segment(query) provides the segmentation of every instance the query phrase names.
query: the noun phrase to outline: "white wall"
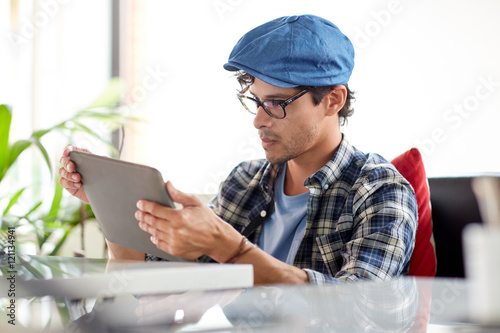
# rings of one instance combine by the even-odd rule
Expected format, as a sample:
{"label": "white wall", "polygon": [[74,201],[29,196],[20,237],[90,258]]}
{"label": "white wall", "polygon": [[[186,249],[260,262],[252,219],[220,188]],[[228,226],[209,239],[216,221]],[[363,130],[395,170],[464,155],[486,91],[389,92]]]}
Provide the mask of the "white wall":
{"label": "white wall", "polygon": [[389,159],[414,146],[419,147],[424,157],[428,175],[432,176],[491,171],[500,171],[500,156],[494,151],[500,142],[498,127],[500,123],[500,42],[499,1],[431,1],[364,0],[348,1],[244,1],[228,0],[168,2],[159,0],[148,2],[148,43],[145,67],[157,69],[163,76],[161,84],[150,91],[142,106],[150,115],[148,161],[159,169],[181,189],[192,192],[214,192],[218,184],[238,161],[264,156],[252,124],[253,117],[246,114],[235,97],[236,82],[222,67],[238,38],[252,27],[281,16],[308,13],[323,16],[338,25],[351,39],[356,49],[356,66],[349,85],[357,94],[355,113],[344,130],[351,143],[363,150],[378,152]]}
{"label": "white wall", "polygon": [[[354,145],[363,150],[379,152],[389,159],[413,146],[419,147],[423,153],[428,174],[432,176],[500,170],[500,158],[496,151],[500,138],[497,128],[500,121],[500,42],[500,1],[494,0],[406,0],[310,0],[306,2],[294,0],[196,0],[176,1],[146,0],[146,26],[144,49],[133,51],[145,59],[138,71],[143,73],[146,91],[134,112],[149,119],[141,135],[147,136],[139,162],[150,164],[158,168],[181,189],[190,192],[215,192],[218,184],[239,161],[264,156],[249,114],[244,111],[235,97],[236,84],[230,73],[223,70],[222,66],[239,37],[253,27],[280,16],[307,13],[323,16],[336,24],[351,38],[356,49],[356,64],[350,85],[357,93],[354,115],[343,130]],[[30,8],[31,1],[21,1],[21,19],[33,20],[31,15],[39,13],[49,19],[39,21],[37,32],[28,45],[15,45],[3,29],[0,47],[11,52],[0,52],[0,70],[9,80],[0,81],[0,102],[14,104],[16,112],[13,126],[17,135],[24,138],[32,128],[42,128],[64,118],[86,103],[104,88],[109,74],[110,35],[110,1],[38,1],[37,3],[61,3],[57,8]],[[20,28],[29,34],[25,21],[20,21]]]}

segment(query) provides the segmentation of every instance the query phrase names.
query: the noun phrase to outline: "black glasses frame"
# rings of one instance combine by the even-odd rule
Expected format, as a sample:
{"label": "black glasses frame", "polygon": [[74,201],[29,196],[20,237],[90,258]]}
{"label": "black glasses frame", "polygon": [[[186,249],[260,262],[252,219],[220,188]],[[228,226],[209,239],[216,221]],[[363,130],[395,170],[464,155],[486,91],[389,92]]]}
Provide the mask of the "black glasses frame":
{"label": "black glasses frame", "polygon": [[[270,116],[277,119],[282,119],[286,117],[286,107],[294,101],[306,94],[309,90],[309,88],[305,88],[296,94],[285,100],[262,100],[262,101],[252,97],[244,95],[245,92],[248,91],[249,87],[246,87],[243,91],[237,94],[237,96],[244,108],[250,113],[255,115],[257,113],[251,111],[245,103],[244,100],[247,99],[255,102],[258,107],[262,107],[265,112]],[[265,103],[271,103],[279,105],[283,111],[283,116],[281,117],[275,115],[266,108]]]}

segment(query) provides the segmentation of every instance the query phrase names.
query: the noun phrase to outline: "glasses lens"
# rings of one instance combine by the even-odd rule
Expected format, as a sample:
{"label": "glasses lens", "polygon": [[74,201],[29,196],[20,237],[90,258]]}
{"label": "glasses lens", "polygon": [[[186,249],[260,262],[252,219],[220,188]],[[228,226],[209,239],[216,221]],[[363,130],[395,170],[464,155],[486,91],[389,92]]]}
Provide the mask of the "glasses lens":
{"label": "glasses lens", "polygon": [[247,111],[253,114],[256,114],[258,109],[258,106],[256,102],[252,99],[245,97],[247,96],[242,95],[238,95],[238,97],[240,101]]}
{"label": "glasses lens", "polygon": [[[278,104],[279,102],[268,101],[264,101],[262,104],[266,112],[271,116],[277,118],[284,118],[285,114],[283,108]],[[253,114],[257,114],[259,106],[258,102],[252,98],[250,98],[244,95],[237,95],[240,101],[247,110],[249,112]]]}
{"label": "glasses lens", "polygon": [[268,101],[264,101],[263,104],[264,108],[267,112],[267,113],[272,115],[273,117],[281,119],[282,118],[285,116],[284,111],[281,105],[277,104],[280,102]]}

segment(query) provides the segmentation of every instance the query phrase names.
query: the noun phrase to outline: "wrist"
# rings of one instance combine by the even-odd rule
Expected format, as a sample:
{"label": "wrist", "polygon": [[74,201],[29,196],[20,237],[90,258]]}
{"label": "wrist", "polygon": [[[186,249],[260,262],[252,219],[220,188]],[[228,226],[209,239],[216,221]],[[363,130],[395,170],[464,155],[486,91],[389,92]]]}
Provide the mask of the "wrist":
{"label": "wrist", "polygon": [[237,262],[239,258],[240,258],[255,248],[256,248],[256,245],[252,243],[244,236],[242,236],[241,239],[240,243],[237,249],[229,258],[224,261],[224,263],[233,263]]}
{"label": "wrist", "polygon": [[220,219],[220,223],[217,228],[217,232],[213,234],[212,240],[210,245],[206,250],[205,254],[216,261],[220,263],[226,262],[229,257],[237,250],[241,243],[241,239],[242,235],[230,225],[224,221]]}

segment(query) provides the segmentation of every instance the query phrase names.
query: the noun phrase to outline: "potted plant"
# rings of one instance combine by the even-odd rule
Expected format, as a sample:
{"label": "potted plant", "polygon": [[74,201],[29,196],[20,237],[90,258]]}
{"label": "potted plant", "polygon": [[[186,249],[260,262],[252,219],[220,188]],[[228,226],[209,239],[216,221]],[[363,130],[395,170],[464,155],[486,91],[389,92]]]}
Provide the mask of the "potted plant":
{"label": "potted plant", "polygon": [[[107,89],[87,107],[77,112],[71,117],[49,128],[34,131],[29,138],[18,140],[11,143],[9,139],[11,121],[15,113],[11,107],[4,104],[0,104],[0,190],[0,210],[1,218],[0,241],[0,250],[8,244],[9,227],[16,229],[16,242],[21,243],[29,243],[35,247],[37,254],[56,255],[72,230],[79,224],[82,228],[81,235],[82,239],[81,249],[85,251],[83,242],[85,221],[94,216],[89,205],[85,204],[70,196],[66,195],[59,184],[54,161],[58,161],[59,156],[51,156],[41,140],[46,136],[58,133],[67,139],[68,143],[72,143],[72,137],[77,133],[87,135],[109,147],[110,153],[115,156],[118,152],[111,141],[111,132],[124,126],[130,121],[134,121],[139,119],[121,113],[118,107],[121,96],[121,85],[119,79],[112,79]],[[37,149],[41,154],[45,166],[33,165],[34,173],[41,173],[41,167],[47,167],[53,176],[51,197],[34,199],[29,206],[21,208],[20,201],[31,190],[40,185],[35,184],[20,188],[5,189],[5,182],[13,183],[15,165],[21,155],[31,149]],[[100,134],[95,131],[87,124],[90,122],[106,122],[109,133]]]}

